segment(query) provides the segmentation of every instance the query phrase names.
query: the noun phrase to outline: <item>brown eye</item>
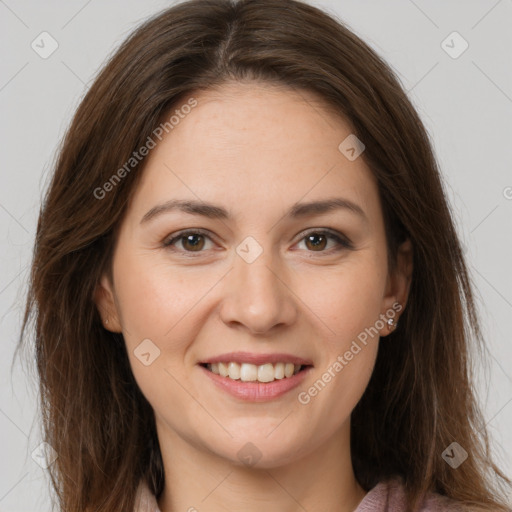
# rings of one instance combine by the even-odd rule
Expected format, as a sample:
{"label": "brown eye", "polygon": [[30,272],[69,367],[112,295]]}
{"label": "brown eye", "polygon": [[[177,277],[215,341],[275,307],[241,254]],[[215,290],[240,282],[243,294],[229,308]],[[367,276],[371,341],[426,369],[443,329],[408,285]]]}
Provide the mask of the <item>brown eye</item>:
{"label": "brown eye", "polygon": [[204,236],[200,234],[190,234],[181,237],[182,243],[182,247],[188,250],[195,251],[199,251],[203,248],[205,244],[204,240]]}
{"label": "brown eye", "polygon": [[[324,253],[328,254],[334,252],[344,249],[352,249],[353,247],[351,242],[346,238],[343,235],[324,230],[318,230],[316,231],[311,231],[302,238],[300,242],[304,241],[307,252],[313,252]],[[334,241],[334,246],[328,247],[329,240]]]}
{"label": "brown eye", "polygon": [[209,236],[198,231],[190,231],[186,232],[182,232],[164,242],[164,246],[177,252],[188,253],[199,253],[204,251],[207,240],[211,240]]}
{"label": "brown eye", "polygon": [[307,247],[315,251],[321,251],[326,248],[327,242],[327,237],[323,234],[319,234],[313,233],[305,237]]}

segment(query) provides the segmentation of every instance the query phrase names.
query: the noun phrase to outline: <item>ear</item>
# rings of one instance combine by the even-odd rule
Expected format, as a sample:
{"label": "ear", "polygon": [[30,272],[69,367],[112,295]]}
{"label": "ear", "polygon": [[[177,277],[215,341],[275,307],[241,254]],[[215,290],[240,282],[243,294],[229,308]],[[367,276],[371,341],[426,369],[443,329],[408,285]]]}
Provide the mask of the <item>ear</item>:
{"label": "ear", "polygon": [[[407,239],[398,248],[395,268],[388,276],[385,295],[383,299],[382,309],[381,314],[387,318],[393,317],[395,325],[397,323],[401,312],[405,309],[409,293],[411,283],[413,267],[413,250],[411,240]],[[381,337],[389,334],[395,329],[386,323],[385,327],[381,331]],[[385,313],[390,310],[397,313],[393,316]]]}
{"label": "ear", "polygon": [[114,293],[113,286],[110,280],[106,274],[104,274],[97,285],[94,295],[94,301],[97,307],[103,323],[104,328],[112,332],[121,333],[122,331],[120,317],[116,303]]}

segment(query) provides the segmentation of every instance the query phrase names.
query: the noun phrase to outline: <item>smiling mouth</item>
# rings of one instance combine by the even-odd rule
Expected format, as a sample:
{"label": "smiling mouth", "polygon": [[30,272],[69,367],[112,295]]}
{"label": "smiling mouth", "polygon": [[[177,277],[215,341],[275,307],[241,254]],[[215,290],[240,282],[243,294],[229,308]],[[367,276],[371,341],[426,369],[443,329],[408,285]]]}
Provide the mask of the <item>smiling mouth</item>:
{"label": "smiling mouth", "polygon": [[257,365],[248,363],[226,362],[220,362],[216,363],[205,363],[199,364],[213,373],[232,380],[238,380],[244,382],[251,382],[270,383],[279,380],[289,378],[310,367],[312,365],[298,365],[291,363],[280,362],[276,363],[266,363],[261,365]]}

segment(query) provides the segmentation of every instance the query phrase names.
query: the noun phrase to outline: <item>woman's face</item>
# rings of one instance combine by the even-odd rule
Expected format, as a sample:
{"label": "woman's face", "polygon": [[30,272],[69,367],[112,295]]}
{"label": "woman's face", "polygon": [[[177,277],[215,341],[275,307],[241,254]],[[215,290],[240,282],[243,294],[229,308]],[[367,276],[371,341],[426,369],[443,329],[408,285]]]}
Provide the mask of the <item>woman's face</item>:
{"label": "woman's face", "polygon": [[[150,151],[144,173],[121,226],[113,260],[113,283],[104,276],[97,301],[109,329],[123,332],[134,377],[155,412],[160,442],[178,440],[202,451],[240,463],[257,460],[259,466],[271,467],[296,460],[342,432],[348,433],[350,414],[364,392],[372,372],[380,336],[390,332],[381,315],[395,316],[393,304],[405,302],[410,271],[389,275],[383,218],[376,182],[354,146],[351,127],[328,111],[311,95],[253,83],[224,85],[221,89],[194,94],[198,104]],[[283,376],[283,371],[296,371],[290,364],[307,366],[294,376]],[[226,363],[205,368],[205,364],[219,362]],[[321,205],[331,200],[331,208]]]}

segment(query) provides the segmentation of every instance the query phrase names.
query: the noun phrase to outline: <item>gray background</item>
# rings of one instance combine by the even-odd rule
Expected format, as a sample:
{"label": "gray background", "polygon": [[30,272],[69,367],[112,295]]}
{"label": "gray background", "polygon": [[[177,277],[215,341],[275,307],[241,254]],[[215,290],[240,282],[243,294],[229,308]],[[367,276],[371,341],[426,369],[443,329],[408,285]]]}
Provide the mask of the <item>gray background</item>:
{"label": "gray background", "polygon": [[[512,0],[433,1],[419,0],[395,0],[383,2],[363,0],[321,1],[314,3],[338,15],[395,68],[431,135],[466,252],[492,357],[486,374],[480,366],[477,384],[496,455],[508,475],[512,475],[512,283],[510,264],[512,260],[512,157]],[[0,511],[51,510],[46,473],[30,456],[41,442],[37,417],[37,386],[17,363],[11,373],[11,363],[18,334],[40,199],[54,161],[53,157],[73,113],[104,60],[142,20],[173,3],[162,1],[110,0],[30,1],[0,0],[1,73],[0,78],[1,137],[0,224],[1,239],[0,306],[1,337],[0,352]],[[455,30],[468,42],[469,48],[456,59],[447,54],[440,44]],[[44,30],[51,34],[60,46],[45,60],[30,47]],[[453,53],[462,48],[460,39],[447,39]]]}

